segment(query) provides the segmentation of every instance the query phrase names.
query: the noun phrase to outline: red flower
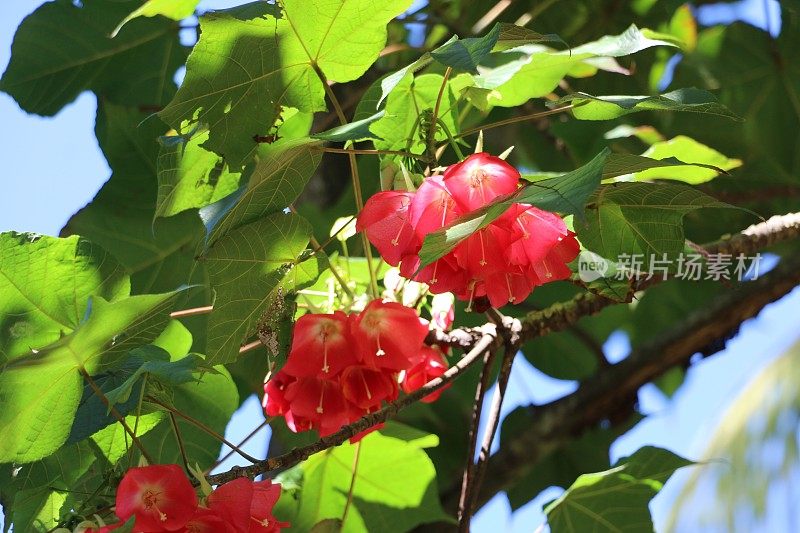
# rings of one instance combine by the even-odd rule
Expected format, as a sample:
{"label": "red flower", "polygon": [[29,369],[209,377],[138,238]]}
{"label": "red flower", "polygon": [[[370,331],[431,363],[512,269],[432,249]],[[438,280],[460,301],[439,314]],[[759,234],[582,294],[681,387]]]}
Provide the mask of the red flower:
{"label": "red flower", "polygon": [[444,182],[441,176],[431,176],[423,182],[416,192],[412,201],[410,211],[410,220],[416,234],[421,242],[427,234],[446,226],[452,222],[464,212],[457,204]]}
{"label": "red flower", "polygon": [[419,245],[409,219],[409,210],[413,193],[402,191],[385,191],[376,194],[369,198],[359,216],[356,225],[357,231],[366,231],[367,237],[376,247],[386,262],[393,266],[397,266],[404,255]]}
{"label": "red flower", "polygon": [[272,511],[281,494],[280,484],[274,484],[269,480],[254,482],[248,478],[242,477],[221,485],[208,496],[208,504],[211,510],[218,515],[231,531],[238,533],[278,533],[282,528],[289,527],[288,523],[278,521],[273,515]]}
{"label": "red flower", "polygon": [[282,371],[296,377],[323,377],[330,378],[338,374],[341,370],[357,361],[354,346],[348,335],[348,320],[346,315],[339,310],[332,314],[306,314],[299,318],[294,327],[290,356]]}
{"label": "red flower", "polygon": [[388,402],[395,400],[399,392],[398,384],[394,375],[384,370],[378,370],[360,365],[347,368],[340,377],[340,381],[344,397],[350,402],[361,409],[370,410],[368,409],[379,407],[384,400]]}
{"label": "red flower", "polygon": [[469,211],[477,209],[487,204],[499,196],[514,192],[518,186],[520,175],[518,171],[503,160],[482,152],[471,155],[462,161],[447,168],[444,173],[444,182],[455,200],[463,209]]}
{"label": "red flower", "polygon": [[285,399],[291,404],[291,413],[295,422],[300,421],[301,427],[305,427],[306,421],[323,436],[334,433],[343,425],[347,423],[349,418],[348,405],[337,382],[315,378],[301,378],[287,387]]}
{"label": "red flower", "polygon": [[136,529],[140,531],[175,531],[183,528],[194,514],[198,504],[194,489],[181,468],[176,465],[150,465],[152,466],[130,468],[119,484],[116,496],[116,513],[123,522],[135,515]]}
{"label": "red flower", "polygon": [[275,373],[264,385],[264,395],[262,403],[267,416],[282,416],[289,410],[290,406],[289,402],[285,398],[286,388],[297,379],[282,370]]}
{"label": "red flower", "polygon": [[351,315],[353,333],[359,348],[360,359],[367,366],[399,371],[410,367],[418,349],[426,337],[428,328],[422,324],[415,311],[396,302],[372,300],[358,316]]}
{"label": "red flower", "polygon": [[[447,363],[442,353],[438,347],[423,346],[419,355],[419,361],[416,365],[406,372],[402,384],[404,392],[409,393],[417,390],[433,379],[439,377],[445,373],[448,367]],[[428,403],[436,401],[444,390],[449,387],[449,384],[444,387],[424,397],[421,401]]]}
{"label": "red flower", "polygon": [[219,515],[210,509],[198,507],[193,517],[188,522],[185,527],[180,531],[183,533],[223,533],[232,531]]}

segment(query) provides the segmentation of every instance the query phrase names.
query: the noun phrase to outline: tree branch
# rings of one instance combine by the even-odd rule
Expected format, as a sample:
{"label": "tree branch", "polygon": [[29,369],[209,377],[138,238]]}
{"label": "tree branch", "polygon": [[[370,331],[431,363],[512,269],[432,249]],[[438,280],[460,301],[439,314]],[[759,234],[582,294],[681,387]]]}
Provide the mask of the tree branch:
{"label": "tree branch", "polygon": [[[770,273],[754,281],[744,283],[718,297],[709,307],[696,311],[682,323],[633,352],[626,359],[599,372],[584,382],[576,392],[543,406],[531,408],[535,420],[526,432],[504,443],[503,449],[491,458],[489,480],[477,499],[480,506],[497,493],[512,485],[526,475],[539,459],[609,416],[641,387],[674,367],[687,363],[693,355],[720,338],[724,338],[735,332],[742,322],[757,315],[765,306],[787,294],[800,283],[800,255],[785,259]],[[753,233],[754,237],[765,243],[771,239],[765,233]],[[743,243],[742,239],[730,240]]]}

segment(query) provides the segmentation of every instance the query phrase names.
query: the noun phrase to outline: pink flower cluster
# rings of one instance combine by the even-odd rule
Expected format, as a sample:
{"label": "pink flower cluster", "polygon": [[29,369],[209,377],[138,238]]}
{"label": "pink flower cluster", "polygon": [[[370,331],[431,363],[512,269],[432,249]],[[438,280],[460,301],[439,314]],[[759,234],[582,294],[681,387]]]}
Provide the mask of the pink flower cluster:
{"label": "pink flower cluster", "polygon": [[358,218],[357,229],[364,232],[388,264],[398,266],[405,277],[428,284],[433,293],[453,292],[460,299],[470,301],[483,296],[487,297],[493,307],[524,301],[536,285],[568,278],[571,273],[567,265],[579,254],[579,244],[560,216],[526,204],[514,204],[500,217],[462,242],[445,256],[420,270],[419,250],[426,235],[449,225],[459,218],[485,206],[495,199],[518,190],[520,177],[518,171],[501,159],[485,153],[477,153],[446,169],[444,174],[428,177],[416,191],[384,191],[371,196]]}

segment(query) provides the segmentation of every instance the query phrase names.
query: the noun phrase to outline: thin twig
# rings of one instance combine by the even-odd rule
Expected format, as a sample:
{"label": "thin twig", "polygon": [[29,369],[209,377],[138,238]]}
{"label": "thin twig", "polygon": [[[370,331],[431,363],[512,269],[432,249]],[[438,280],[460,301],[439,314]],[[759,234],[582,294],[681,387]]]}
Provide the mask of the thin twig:
{"label": "thin twig", "polygon": [[[271,417],[266,419],[253,430],[243,439],[237,444],[237,448],[241,448],[243,446],[261,430],[271,424],[273,417]],[[207,474],[212,471],[234,454],[235,452],[232,447],[224,456],[219,459],[209,468],[204,472]]]}
{"label": "thin twig", "polygon": [[189,464],[183,440],[180,433],[174,413],[170,412],[169,414],[171,423],[176,440],[179,447],[180,452],[181,456],[186,472],[190,472]]}
{"label": "thin twig", "polygon": [[132,430],[123,417],[115,407],[111,405],[108,399],[102,391],[83,367],[79,365],[78,370],[97,396],[100,398],[103,403],[122,426],[126,433],[130,436],[133,443],[140,451],[142,455],[149,463],[153,464],[154,460],[147,451],[139,439]]}
{"label": "thin twig", "polygon": [[436,156],[435,135],[442,98],[450,76],[452,72],[452,68],[448,66],[445,71],[443,77],[435,103],[432,116],[429,127],[428,136],[428,140],[429,144],[428,148],[429,156],[435,160]]}
{"label": "thin twig", "polygon": [[208,305],[210,306],[205,306],[187,309],[176,311],[170,313],[170,318],[179,318],[195,316],[207,314],[211,313],[213,310],[213,305]]}
{"label": "thin twig", "polygon": [[520,116],[507,119],[469,129],[463,131],[454,136],[454,138],[459,138],[498,127],[506,125],[544,117],[563,112],[575,106],[572,103],[564,106],[548,110]]}
{"label": "thin twig", "polygon": [[261,461],[243,451],[207,425],[201,422],[173,407],[160,401],[152,396],[148,396],[147,401],[154,403],[175,414],[222,443],[226,445],[242,457],[252,463],[258,463]]}
{"label": "thin twig", "polygon": [[394,402],[388,404],[378,411],[365,415],[356,422],[343,426],[340,430],[311,444],[296,448],[287,453],[244,467],[240,467],[209,477],[209,482],[215,485],[229,481],[237,477],[244,476],[252,477],[279,469],[288,468],[306,459],[315,453],[338,445],[361,432],[385,421],[396,413],[448,384],[459,376],[470,366],[480,360],[486,350],[496,349],[495,343],[497,335],[495,326],[486,325],[482,328],[483,334],[467,354],[440,377],[435,378],[419,389]]}
{"label": "thin twig", "polygon": [[[351,169],[351,175],[354,192],[354,197],[356,210],[359,214],[364,206],[357,163],[355,155],[352,149],[347,149],[349,162]],[[335,94],[329,85],[327,79],[322,71],[316,63],[312,63],[312,67],[319,78],[333,107],[342,126],[348,123],[344,114],[340,104]],[[370,273],[370,287],[373,298],[379,298],[379,293],[377,279],[373,270],[373,259],[371,247],[365,232],[361,232],[361,237],[368,268]]]}
{"label": "thin twig", "polygon": [[397,155],[405,157],[412,158],[424,161],[428,161],[429,158],[426,156],[406,151],[394,150],[357,149],[356,148],[348,149],[328,147],[319,146],[318,150],[328,153],[350,154],[369,155]]}
{"label": "thin twig", "polygon": [[344,527],[353,498],[360,456],[362,441],[358,441],[355,445],[355,452],[352,470],[352,475],[346,502],[341,520],[341,527]]}
{"label": "thin twig", "polygon": [[460,525],[464,519],[465,521],[468,488],[471,484],[474,473],[475,456],[477,445],[479,426],[481,413],[486,392],[488,390],[496,351],[488,351],[484,357],[483,366],[478,384],[476,388],[472,411],[469,435],[468,447],[462,481],[457,517]]}

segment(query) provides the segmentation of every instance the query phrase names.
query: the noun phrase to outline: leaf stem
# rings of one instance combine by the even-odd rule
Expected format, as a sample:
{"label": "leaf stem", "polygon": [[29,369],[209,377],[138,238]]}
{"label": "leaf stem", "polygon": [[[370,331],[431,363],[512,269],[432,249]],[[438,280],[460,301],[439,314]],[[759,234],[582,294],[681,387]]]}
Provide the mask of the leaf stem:
{"label": "leaf stem", "polygon": [[341,523],[343,529],[352,503],[358,468],[361,450],[362,441],[358,441],[355,445],[355,452],[352,469],[352,475],[346,502],[342,516]]}
{"label": "leaf stem", "polygon": [[261,461],[243,451],[214,430],[201,422],[173,407],[166,404],[151,396],[147,396],[147,401],[153,403],[162,407],[168,411],[178,416],[232,449],[242,457],[252,463],[258,463]]}
{"label": "leaf stem", "polygon": [[428,161],[427,156],[412,153],[407,151],[395,150],[385,150],[363,149],[350,148],[346,149],[342,148],[326,147],[320,146],[318,150],[329,153],[351,154],[370,155],[397,155],[410,158],[418,159],[424,161]]}
{"label": "leaf stem", "polygon": [[170,412],[169,414],[172,428],[177,441],[181,456],[186,472],[190,472],[190,470],[185,448],[183,440],[180,433],[174,413]]}
{"label": "leaf stem", "polygon": [[[436,159],[435,133],[437,123],[439,123],[438,119],[442,98],[450,76],[452,72],[452,68],[448,66],[445,71],[443,77],[437,96],[433,111],[432,117],[429,125],[428,138],[429,145],[428,146],[429,156],[432,160]],[[449,134],[447,138],[451,138]]]}
{"label": "leaf stem", "polygon": [[[243,439],[236,446],[240,448],[245,444],[259,432],[264,428],[270,425],[274,418],[271,417],[266,419],[254,429]],[[216,461],[212,467],[205,471],[206,475],[217,467],[225,461],[231,456],[235,453],[234,449],[230,449],[224,456]]]}
{"label": "leaf stem", "polygon": [[506,125],[544,117],[559,113],[565,111],[574,107],[573,103],[568,105],[548,110],[510,118],[484,125],[479,126],[465,130],[454,136],[457,139],[469,135],[477,133],[482,130],[484,131]]}
{"label": "leaf stem", "polygon": [[170,313],[170,318],[179,318],[195,316],[207,314],[211,313],[213,310],[213,305],[205,306],[181,310]]}
{"label": "leaf stem", "polygon": [[[356,158],[353,150],[348,148],[344,151],[348,152],[348,156],[351,169],[351,175],[354,192],[356,210],[359,214],[364,206],[358,169]],[[339,119],[341,126],[347,124],[347,120],[336,96],[319,66],[313,61],[312,66],[320,80],[332,105]],[[371,246],[364,231],[361,234],[364,251],[370,273],[370,287],[373,299],[378,298],[379,294],[377,279],[373,271],[372,266],[373,260]]]}

